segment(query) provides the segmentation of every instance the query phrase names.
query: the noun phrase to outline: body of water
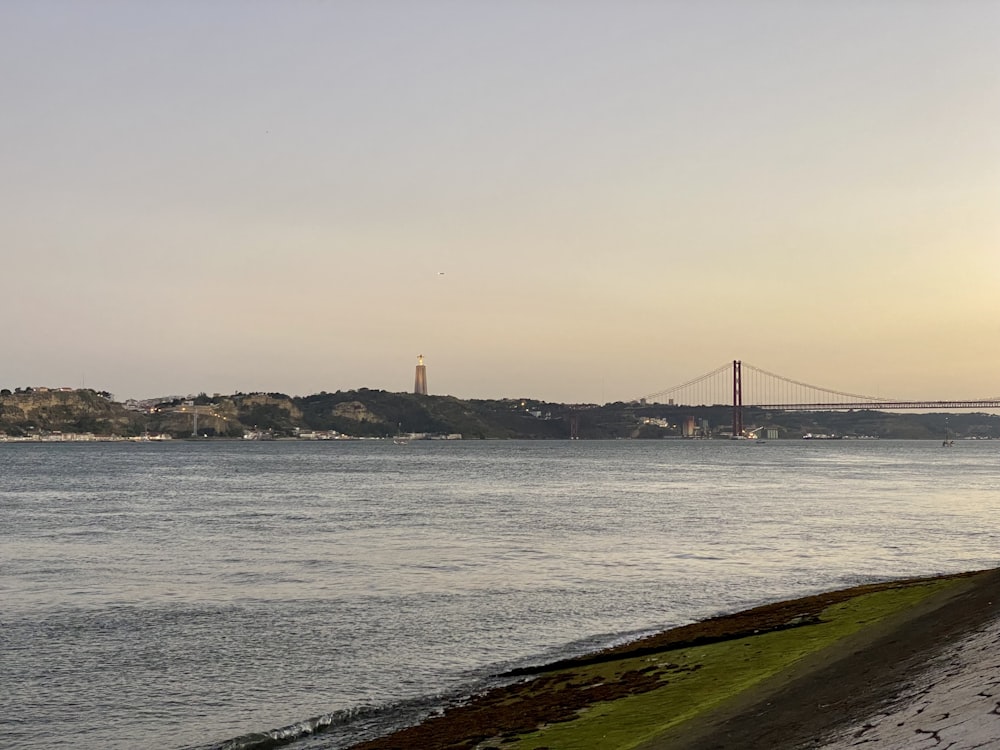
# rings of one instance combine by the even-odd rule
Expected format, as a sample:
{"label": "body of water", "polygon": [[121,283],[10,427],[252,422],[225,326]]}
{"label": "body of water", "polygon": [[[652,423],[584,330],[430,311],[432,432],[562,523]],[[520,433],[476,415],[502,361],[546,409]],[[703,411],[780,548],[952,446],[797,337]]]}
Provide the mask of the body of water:
{"label": "body of water", "polygon": [[771,601],[868,581],[992,567],[1000,564],[1000,442],[963,441],[945,449],[937,442],[854,441],[416,442],[401,447],[386,441],[302,443],[180,442],[160,444],[0,444],[0,747],[114,749],[253,747],[253,735],[281,728],[289,736],[326,724],[330,731],[295,741],[292,748],[339,748],[419,717],[449,699],[486,686],[502,671],[582,652],[696,619]]}

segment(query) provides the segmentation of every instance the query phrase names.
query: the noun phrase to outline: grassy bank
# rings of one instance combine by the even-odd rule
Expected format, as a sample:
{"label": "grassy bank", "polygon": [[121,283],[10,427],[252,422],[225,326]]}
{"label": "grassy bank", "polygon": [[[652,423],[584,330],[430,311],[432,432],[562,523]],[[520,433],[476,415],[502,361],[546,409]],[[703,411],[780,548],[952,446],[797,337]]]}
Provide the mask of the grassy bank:
{"label": "grassy bank", "polygon": [[359,750],[388,750],[392,748],[426,748],[530,750],[618,750],[641,747],[665,733],[683,731],[687,722],[780,674],[798,662],[895,615],[912,609],[928,598],[960,584],[969,575],[960,575],[862,586],[766,606],[673,629],[641,641],[535,670],[537,674],[514,685],[489,692],[422,724],[359,746]]}
{"label": "grassy bank", "polygon": [[[514,749],[547,747],[562,750],[614,750],[632,748],[750,688],[794,664],[798,660],[892,614],[912,606],[951,583],[947,581],[935,581],[863,594],[823,609],[815,621],[808,619],[801,625],[709,644],[677,649],[650,656],[623,659],[577,670],[575,675],[559,675],[575,683],[623,681],[630,672],[642,673],[656,680],[652,688],[613,701],[592,703],[571,720],[552,724],[519,737],[517,741],[504,743],[503,747]],[[538,689],[552,689],[551,685],[540,684]]]}

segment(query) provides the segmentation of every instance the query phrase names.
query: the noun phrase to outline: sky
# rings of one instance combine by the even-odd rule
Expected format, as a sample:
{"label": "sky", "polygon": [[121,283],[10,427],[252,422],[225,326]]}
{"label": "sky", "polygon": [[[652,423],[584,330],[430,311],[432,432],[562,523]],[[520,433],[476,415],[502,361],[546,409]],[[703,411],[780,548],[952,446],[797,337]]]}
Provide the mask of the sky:
{"label": "sky", "polygon": [[360,388],[411,391],[417,354],[425,355],[430,393],[469,398],[530,397],[553,401],[606,403],[659,392],[736,359],[791,378],[837,390],[906,399],[965,399],[1000,396],[1000,5],[997,0],[678,1],[612,0],[149,0],[2,0],[0,9],[0,387],[67,386],[110,390],[119,399],[177,394],[275,391],[296,395]]}

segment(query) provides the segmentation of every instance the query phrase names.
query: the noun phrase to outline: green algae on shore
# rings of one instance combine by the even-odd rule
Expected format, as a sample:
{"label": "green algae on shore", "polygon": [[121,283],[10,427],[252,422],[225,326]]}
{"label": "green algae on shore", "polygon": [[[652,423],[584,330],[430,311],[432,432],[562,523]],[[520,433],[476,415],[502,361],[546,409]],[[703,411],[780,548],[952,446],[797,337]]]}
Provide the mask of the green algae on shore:
{"label": "green algae on shore", "polygon": [[486,692],[411,727],[355,746],[354,750],[401,750],[418,747],[428,750],[650,750],[679,736],[685,737],[696,722],[723,706],[735,705],[764,686],[788,678],[799,664],[838,653],[834,646],[855,634],[863,638],[879,630],[878,624],[912,616],[930,596],[929,605],[952,596],[958,585],[983,571],[863,585],[771,604],[674,628],[633,642],[580,657],[517,672],[534,677]]}
{"label": "green algae on shore", "polygon": [[[578,669],[574,681],[592,681],[596,684],[619,680],[628,673],[640,672],[657,678],[658,686],[616,700],[594,703],[569,721],[560,721],[515,738],[504,737],[503,747],[512,750],[539,750],[547,747],[562,750],[623,750],[635,747],[780,672],[806,656],[888,616],[908,608],[953,583],[949,580],[938,580],[863,594],[824,609],[817,620],[793,627],[725,641],[675,650],[656,656],[636,657]],[[496,746],[487,740],[480,748]],[[539,685],[543,689],[552,689],[550,685]]]}

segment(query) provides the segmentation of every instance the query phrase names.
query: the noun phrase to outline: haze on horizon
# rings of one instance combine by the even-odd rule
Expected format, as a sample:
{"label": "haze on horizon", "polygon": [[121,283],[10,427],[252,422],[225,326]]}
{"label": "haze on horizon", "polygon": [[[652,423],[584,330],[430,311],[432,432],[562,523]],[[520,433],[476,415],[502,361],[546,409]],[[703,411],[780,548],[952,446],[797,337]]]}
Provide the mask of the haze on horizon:
{"label": "haze on horizon", "polygon": [[466,398],[524,396],[567,402],[623,401],[674,386],[735,358],[822,387],[901,398],[974,398],[1000,395],[1000,127],[1000,3],[990,1],[704,2],[309,2],[12,0],[0,6],[0,140],[3,270],[0,387],[88,385],[127,398],[191,392],[279,391],[298,395],[363,387],[408,391],[418,353],[426,356],[430,392]]}

